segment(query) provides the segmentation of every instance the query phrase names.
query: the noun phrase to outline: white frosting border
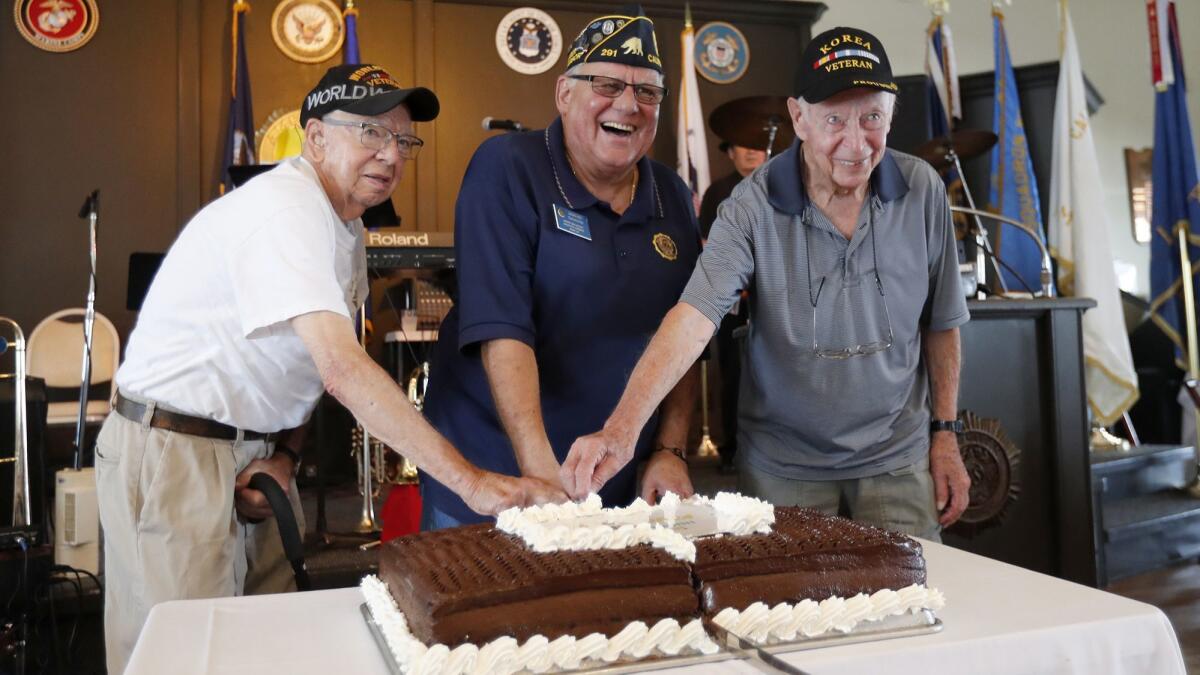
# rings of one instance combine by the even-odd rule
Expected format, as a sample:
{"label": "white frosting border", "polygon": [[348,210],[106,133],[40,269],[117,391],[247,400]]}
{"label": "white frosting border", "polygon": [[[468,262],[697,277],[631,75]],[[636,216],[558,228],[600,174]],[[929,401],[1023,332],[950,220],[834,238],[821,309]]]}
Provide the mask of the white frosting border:
{"label": "white frosting border", "polygon": [[[645,544],[664,550],[674,558],[695,563],[696,547],[686,536],[672,529],[680,507],[710,507],[716,515],[718,533],[739,535],[770,532],[775,519],[774,506],[762,500],[730,492],[720,492],[712,499],[698,494],[684,501],[673,493],[667,493],[654,508],[639,498],[627,507],[603,508],[599,496],[593,493],[585,501],[578,503],[550,504],[525,508],[514,507],[501,512],[497,519],[497,529],[521,538],[532,551],[541,552],[616,549]],[[581,524],[579,519],[585,519],[593,524]],[[652,518],[664,523],[651,522]]]}
{"label": "white frosting border", "polygon": [[[427,646],[410,633],[404,616],[384,582],[370,574],[361,581],[362,594],[394,659],[403,673],[421,675],[507,675],[520,672],[543,673],[599,666],[620,660],[686,654],[714,654],[720,650],[697,618],[681,626],[675,619],[662,619],[651,628],[641,621],[632,622],[611,639],[597,632],[582,638],[563,636],[552,641],[539,634],[520,644],[512,637],[500,637],[482,646],[466,643],[452,649],[443,644]],[[833,596],[819,602],[806,599],[798,603],[781,603],[771,608],[759,601],[741,611],[727,607],[712,618],[714,622],[738,635],[765,644],[817,637],[831,632],[850,633],[858,624],[928,609],[938,612],[945,604],[944,595],[938,590],[915,584],[899,590],[883,589],[869,596],[861,593],[849,599]]]}
{"label": "white frosting border", "polygon": [[384,582],[374,575],[363,577],[361,588],[367,605],[396,662],[404,674],[429,675],[506,675],[519,672],[541,673],[598,666],[624,659],[641,659],[650,656],[673,656],[683,654],[715,654],[720,648],[706,633],[699,618],[681,626],[675,619],[662,619],[651,628],[641,621],[632,622],[611,639],[597,632],[582,638],[563,636],[552,641],[541,635],[535,635],[521,645],[512,637],[500,637],[484,645],[464,644],[452,649],[443,644],[427,646],[410,633],[405,619]]}

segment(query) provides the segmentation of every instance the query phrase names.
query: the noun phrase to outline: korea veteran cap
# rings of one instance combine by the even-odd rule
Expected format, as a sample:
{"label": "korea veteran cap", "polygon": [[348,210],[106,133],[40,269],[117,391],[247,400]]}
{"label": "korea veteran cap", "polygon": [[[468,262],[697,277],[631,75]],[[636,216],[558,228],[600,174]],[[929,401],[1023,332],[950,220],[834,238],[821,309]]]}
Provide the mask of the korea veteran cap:
{"label": "korea veteran cap", "polygon": [[618,13],[598,17],[585,26],[573,42],[568,53],[566,64],[567,69],[582,63],[610,62],[651,69],[661,73],[663,69],[652,21],[645,14],[640,5],[633,4],[622,7]]}
{"label": "korea veteran cap", "polygon": [[300,123],[303,128],[309,119],[320,118],[329,113],[338,110],[360,115],[371,116],[383,114],[401,104],[405,104],[413,121],[420,122],[436,119],[440,109],[439,101],[432,91],[424,87],[404,88],[386,71],[379,66],[366,64],[343,64],[329,69],[316,86],[306,96],[301,107]]}
{"label": "korea veteran cap", "polygon": [[856,28],[838,27],[822,33],[812,39],[805,48],[797,78],[797,95],[812,103],[822,101],[844,90],[857,87],[864,87],[897,93],[899,88],[893,77],[890,62],[880,41],[870,33]]}

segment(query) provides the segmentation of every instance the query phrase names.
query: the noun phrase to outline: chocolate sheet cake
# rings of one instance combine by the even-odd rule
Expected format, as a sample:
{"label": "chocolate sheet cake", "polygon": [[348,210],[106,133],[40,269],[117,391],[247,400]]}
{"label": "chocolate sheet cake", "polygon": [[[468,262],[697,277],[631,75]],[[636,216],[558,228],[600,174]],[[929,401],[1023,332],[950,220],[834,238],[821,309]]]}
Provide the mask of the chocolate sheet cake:
{"label": "chocolate sheet cake", "polygon": [[770,606],[782,602],[794,603],[803,599],[822,600],[832,596],[848,598],[860,593],[871,594],[882,589],[897,589],[926,582],[925,565],[920,544],[903,535],[810,510],[790,507],[776,507],[773,531],[769,534],[717,537],[698,540],[696,560],[692,567],[703,611],[711,615],[727,607],[742,609],[755,602],[763,602]]}
{"label": "chocolate sheet cake", "polygon": [[698,604],[687,565],[655,547],[639,546],[614,550],[533,552],[520,540],[489,525],[475,525],[391,539],[382,547],[379,576],[385,582],[407,620],[412,634],[428,644],[440,643],[451,646],[467,642],[481,644],[506,634],[522,641],[539,633],[551,639],[563,635],[586,635],[596,632],[612,637],[630,622],[674,618],[684,623],[698,614]]}
{"label": "chocolate sheet cake", "polygon": [[694,564],[646,544],[609,550],[533,552],[521,539],[485,524],[395,538],[382,547],[379,574],[406,618],[411,634],[426,644],[482,644],[502,635],[522,641],[539,634],[547,638],[598,633],[611,637],[636,620],[651,625],[666,617],[684,623],[703,614],[710,616],[727,607],[741,610],[758,601],[771,605],[854,595],[926,583],[925,567],[920,545],[908,537],[804,509],[776,507],[773,530],[766,534],[728,535],[697,539]]}

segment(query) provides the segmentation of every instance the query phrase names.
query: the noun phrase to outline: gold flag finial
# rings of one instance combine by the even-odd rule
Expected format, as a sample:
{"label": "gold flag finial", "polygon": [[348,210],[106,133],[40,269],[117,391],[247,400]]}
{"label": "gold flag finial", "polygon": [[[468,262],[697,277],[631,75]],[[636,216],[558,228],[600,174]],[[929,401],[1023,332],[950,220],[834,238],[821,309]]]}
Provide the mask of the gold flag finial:
{"label": "gold flag finial", "polygon": [[692,17],[690,7],[690,3],[685,3],[685,28],[689,28],[693,27]]}

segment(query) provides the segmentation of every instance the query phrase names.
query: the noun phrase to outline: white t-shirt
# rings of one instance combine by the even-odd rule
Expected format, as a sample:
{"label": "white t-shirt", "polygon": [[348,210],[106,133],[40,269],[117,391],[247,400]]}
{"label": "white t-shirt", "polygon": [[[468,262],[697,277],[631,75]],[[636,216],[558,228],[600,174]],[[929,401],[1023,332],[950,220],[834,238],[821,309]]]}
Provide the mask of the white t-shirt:
{"label": "white t-shirt", "polygon": [[307,419],[324,389],[315,364],[288,321],[296,316],[322,310],[352,317],[368,293],[362,219],[343,222],[333,209],[311,165],[302,158],[293,158],[203,208],[182,231],[163,262],[145,300],[115,382],[121,391],[162,403],[176,410],[249,430],[270,432],[297,426]]}

